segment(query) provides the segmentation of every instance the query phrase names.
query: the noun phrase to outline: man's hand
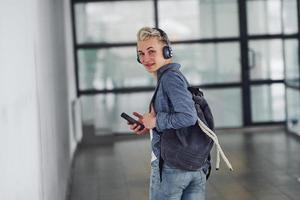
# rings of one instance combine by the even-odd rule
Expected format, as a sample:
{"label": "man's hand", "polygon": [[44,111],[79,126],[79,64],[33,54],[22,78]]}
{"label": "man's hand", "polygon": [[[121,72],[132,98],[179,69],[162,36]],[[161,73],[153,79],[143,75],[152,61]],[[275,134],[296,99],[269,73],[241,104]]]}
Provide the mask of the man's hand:
{"label": "man's hand", "polygon": [[151,106],[151,112],[149,113],[145,113],[142,117],[142,122],[147,129],[152,129],[156,127],[156,113],[152,105]]}
{"label": "man's hand", "polygon": [[[137,124],[129,124],[130,129],[137,134],[140,135],[148,134],[149,133],[149,129],[145,128],[141,130],[140,131],[141,126]],[[133,115],[137,117],[138,117],[138,121],[142,123],[143,123],[143,116],[140,114],[136,112],[133,112]]]}

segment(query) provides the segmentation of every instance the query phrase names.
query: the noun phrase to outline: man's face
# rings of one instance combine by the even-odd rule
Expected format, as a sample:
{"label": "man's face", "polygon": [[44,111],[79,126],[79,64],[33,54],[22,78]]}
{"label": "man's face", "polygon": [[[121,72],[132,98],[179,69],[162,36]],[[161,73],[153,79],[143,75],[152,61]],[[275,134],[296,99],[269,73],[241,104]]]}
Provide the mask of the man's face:
{"label": "man's face", "polygon": [[157,39],[155,38],[150,38],[150,39],[143,41],[138,41],[137,46],[137,52],[140,60],[143,65],[148,72],[153,73],[155,72],[161,67],[169,62],[168,60],[164,59],[162,50],[165,45]]}

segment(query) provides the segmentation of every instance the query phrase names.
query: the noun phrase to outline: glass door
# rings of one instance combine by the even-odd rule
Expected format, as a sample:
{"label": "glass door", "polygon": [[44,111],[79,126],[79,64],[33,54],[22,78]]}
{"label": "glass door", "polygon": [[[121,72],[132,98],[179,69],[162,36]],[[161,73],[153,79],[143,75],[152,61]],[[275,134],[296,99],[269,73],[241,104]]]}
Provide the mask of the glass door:
{"label": "glass door", "polygon": [[[300,76],[299,53],[299,43],[300,45],[299,36],[298,32],[298,38],[290,38],[284,40],[284,50],[285,72],[286,106],[286,116],[287,114],[286,122],[286,126],[288,131],[296,134],[300,136]],[[300,14],[296,12],[297,6],[299,10],[299,0],[297,1],[289,1],[285,2],[286,7],[289,7],[289,12],[286,12],[285,15],[286,17],[294,19],[298,16],[298,20]],[[299,29],[300,23],[293,19],[291,26],[287,27],[290,30],[292,30],[297,33]]]}
{"label": "glass door", "polygon": [[243,68],[243,81],[244,125],[250,125],[267,124],[282,123],[285,119],[285,98],[284,75],[284,39],[295,37],[297,30],[297,13],[296,0],[280,1],[282,0],[249,0],[245,1],[240,1],[240,6],[241,22],[240,26],[241,30],[241,40],[244,59]]}

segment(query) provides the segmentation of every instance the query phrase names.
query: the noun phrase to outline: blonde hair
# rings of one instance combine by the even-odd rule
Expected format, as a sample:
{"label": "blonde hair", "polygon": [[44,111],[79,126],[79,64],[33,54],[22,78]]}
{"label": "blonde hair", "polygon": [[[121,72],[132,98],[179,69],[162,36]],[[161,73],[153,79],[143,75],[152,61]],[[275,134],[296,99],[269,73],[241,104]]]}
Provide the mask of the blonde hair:
{"label": "blonde hair", "polygon": [[137,34],[137,41],[145,41],[152,38],[156,38],[160,41],[167,45],[170,43],[168,38],[166,34],[161,32],[161,31],[155,28],[145,27],[144,27],[140,29]]}

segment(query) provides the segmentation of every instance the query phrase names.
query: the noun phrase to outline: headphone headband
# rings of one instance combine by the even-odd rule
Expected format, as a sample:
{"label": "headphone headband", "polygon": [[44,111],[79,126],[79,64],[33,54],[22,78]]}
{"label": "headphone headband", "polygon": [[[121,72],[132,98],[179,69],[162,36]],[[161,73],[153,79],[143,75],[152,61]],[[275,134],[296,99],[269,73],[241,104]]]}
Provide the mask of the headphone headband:
{"label": "headphone headband", "polygon": [[170,47],[171,46],[170,41],[167,35],[162,29],[154,27],[153,29],[158,31],[160,34],[160,35],[166,43],[168,47],[169,46]]}

